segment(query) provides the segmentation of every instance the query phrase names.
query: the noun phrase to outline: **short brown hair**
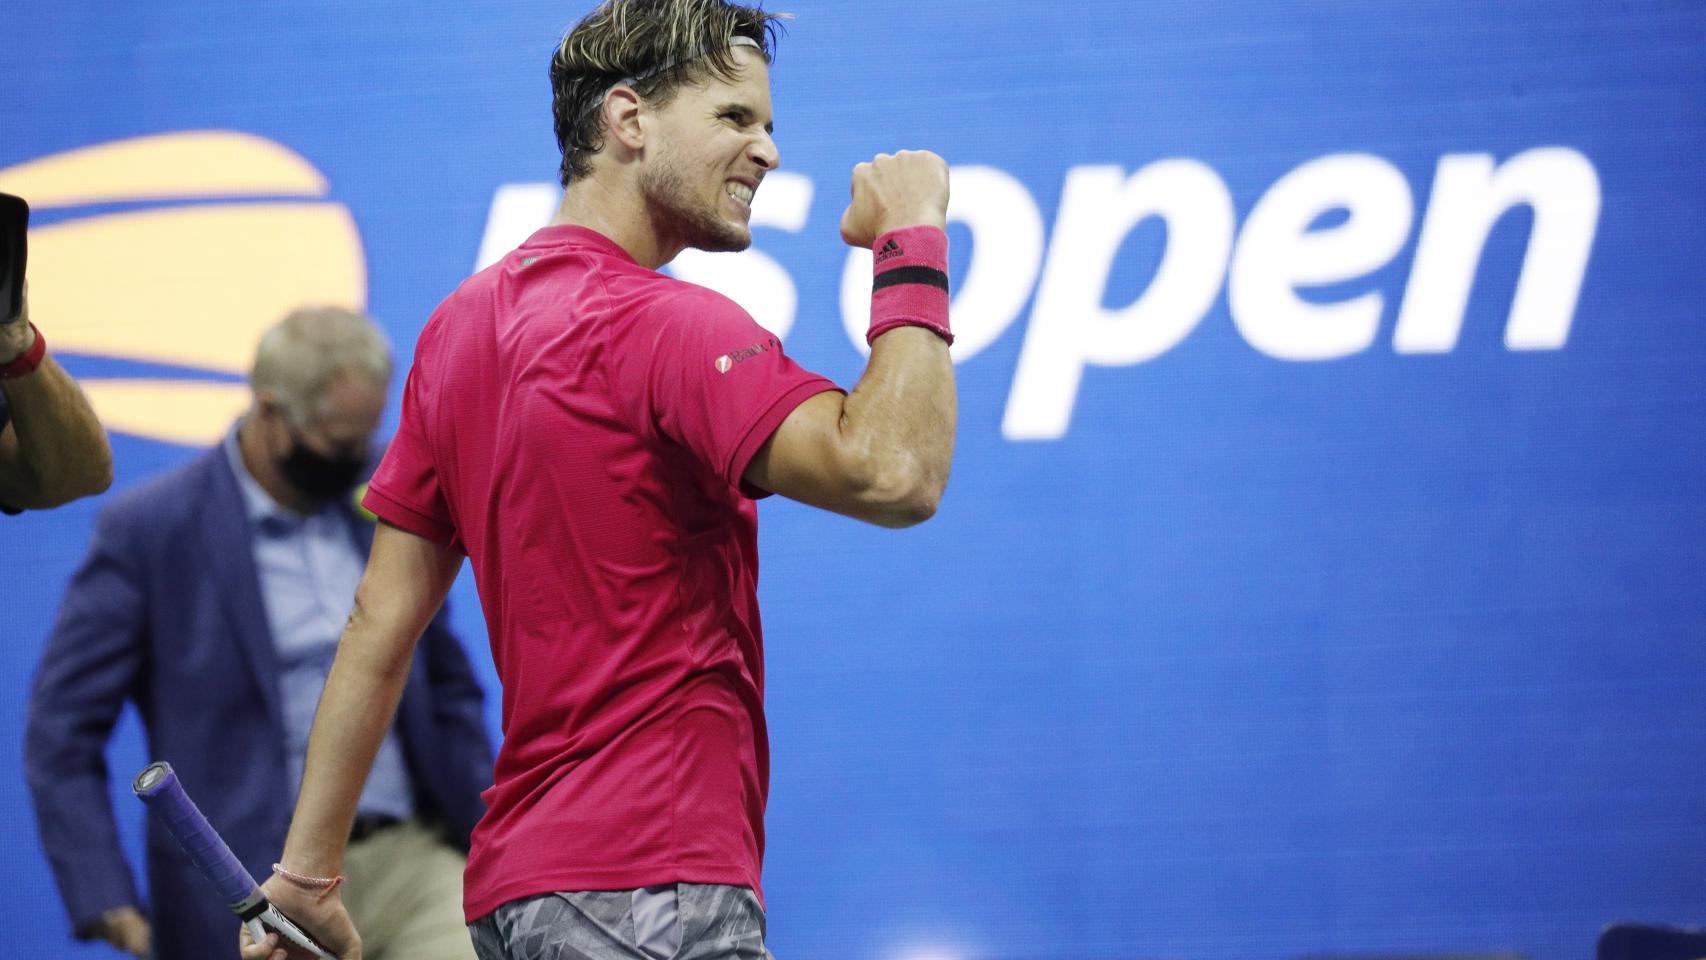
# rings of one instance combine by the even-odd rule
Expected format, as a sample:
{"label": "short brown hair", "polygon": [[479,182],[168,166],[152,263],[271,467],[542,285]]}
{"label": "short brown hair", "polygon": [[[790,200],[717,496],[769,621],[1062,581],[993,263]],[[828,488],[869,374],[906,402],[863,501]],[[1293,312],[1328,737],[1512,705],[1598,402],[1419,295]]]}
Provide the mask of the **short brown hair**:
{"label": "short brown hair", "polygon": [[550,70],[555,131],[561,153],[560,180],[564,186],[590,172],[592,156],[602,149],[604,131],[601,105],[610,87],[626,82],[644,99],[663,106],[682,85],[707,74],[733,81],[737,62],[728,41],[741,36],[755,42],[768,63],[772,58],[781,15],[721,0],[606,0],[571,29],[553,54]]}

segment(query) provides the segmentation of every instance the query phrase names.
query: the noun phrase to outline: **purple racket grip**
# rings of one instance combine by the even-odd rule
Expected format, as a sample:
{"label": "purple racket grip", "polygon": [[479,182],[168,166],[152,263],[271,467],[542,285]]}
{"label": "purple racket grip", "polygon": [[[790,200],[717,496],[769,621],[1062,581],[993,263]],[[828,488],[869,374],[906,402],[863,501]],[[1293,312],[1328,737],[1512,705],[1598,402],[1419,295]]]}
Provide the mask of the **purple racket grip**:
{"label": "purple racket grip", "polygon": [[212,885],[219,898],[245,920],[267,904],[254,880],[185,792],[168,763],[155,761],[143,769],[133,783],[133,791],[160,820]]}

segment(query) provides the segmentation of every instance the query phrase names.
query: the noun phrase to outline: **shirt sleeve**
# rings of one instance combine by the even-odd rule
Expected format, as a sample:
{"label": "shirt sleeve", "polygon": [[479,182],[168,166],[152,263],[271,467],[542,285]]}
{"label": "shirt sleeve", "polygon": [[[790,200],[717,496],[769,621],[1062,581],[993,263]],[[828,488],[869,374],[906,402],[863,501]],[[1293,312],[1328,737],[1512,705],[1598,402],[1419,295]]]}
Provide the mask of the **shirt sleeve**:
{"label": "shirt sleeve", "polygon": [[432,410],[428,388],[418,355],[405,383],[399,427],[371,481],[361,504],[385,522],[433,542],[453,546],[458,544],[454,523],[440,483],[439,471],[427,433],[427,420]]}
{"label": "shirt sleeve", "polygon": [[658,337],[649,367],[647,387],[653,415],[660,431],[692,452],[703,464],[749,496],[762,496],[764,492],[742,486],[741,478],[754,454],[801,402],[815,394],[840,389],[831,381],[798,365],[784,353],[780,339],[758,324],[734,302],[710,291],[693,288],[691,295],[676,298],[657,319]]}

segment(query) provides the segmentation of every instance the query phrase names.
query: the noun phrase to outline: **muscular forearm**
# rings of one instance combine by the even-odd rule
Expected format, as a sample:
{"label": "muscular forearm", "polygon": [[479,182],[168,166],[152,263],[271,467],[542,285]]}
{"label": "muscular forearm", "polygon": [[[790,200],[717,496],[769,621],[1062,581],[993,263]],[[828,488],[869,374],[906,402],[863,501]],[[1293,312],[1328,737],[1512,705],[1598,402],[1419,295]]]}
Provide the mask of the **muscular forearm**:
{"label": "muscular forearm", "polygon": [[328,877],[338,875],[361,791],[385,733],[389,727],[407,677],[412,636],[399,645],[396,637],[388,637],[363,611],[359,598],[341,642],[317,710],[308,748],[303,782],[282,860],[293,871]]}
{"label": "muscular forearm", "polygon": [[376,531],[372,553],[321,699],[310,736],[303,783],[281,861],[290,871],[327,878],[338,875],[359,798],[380,744],[390,726],[408,676],[414,647],[424,628],[441,605],[460,564],[460,554],[382,523]]}
{"label": "muscular forearm", "polygon": [[946,485],[954,447],[957,416],[956,383],[947,345],[935,332],[916,326],[900,326],[876,337],[867,369],[851,393],[844,399],[838,423],[843,445],[867,480],[866,500],[875,508],[867,520],[889,526],[905,526],[932,516]]}
{"label": "muscular forearm", "polygon": [[848,244],[874,250],[870,361],[850,394],[820,393],[800,403],[747,464],[742,477],[750,485],[878,525],[902,528],[932,517],[945,488],[954,447],[957,412],[953,367],[950,356],[948,249],[944,228],[948,195],[947,165],[933,153],[904,151],[854,168],[853,199],[842,219],[841,235]]}
{"label": "muscular forearm", "polygon": [[106,490],[112,482],[112,458],[107,436],[79,387],[49,354],[31,374],[0,381],[10,410],[11,424],[0,435],[0,502],[15,507],[42,509]]}
{"label": "muscular forearm", "polygon": [[866,371],[844,404],[837,425],[844,447],[863,460],[873,482],[871,493],[877,502],[896,507],[895,526],[930,517],[944,489],[952,456],[957,412],[953,368],[949,353],[948,239],[939,225],[926,222],[895,228],[876,237],[870,338],[872,351]]}

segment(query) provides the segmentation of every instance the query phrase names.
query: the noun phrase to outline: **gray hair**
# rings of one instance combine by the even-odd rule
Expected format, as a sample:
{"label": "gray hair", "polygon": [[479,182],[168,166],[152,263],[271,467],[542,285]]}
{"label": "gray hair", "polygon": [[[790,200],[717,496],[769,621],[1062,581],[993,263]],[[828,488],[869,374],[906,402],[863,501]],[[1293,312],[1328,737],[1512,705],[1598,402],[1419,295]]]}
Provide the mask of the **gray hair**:
{"label": "gray hair", "polygon": [[388,385],[393,367],[389,343],[373,321],[357,311],[332,305],[297,309],[265,333],[261,339],[249,377],[251,388],[258,395],[265,390],[280,404],[288,420],[298,428],[304,427],[323,411],[327,386],[342,373],[362,376],[381,389]]}

